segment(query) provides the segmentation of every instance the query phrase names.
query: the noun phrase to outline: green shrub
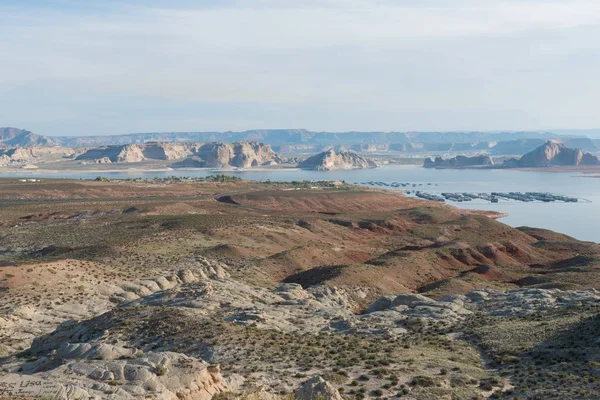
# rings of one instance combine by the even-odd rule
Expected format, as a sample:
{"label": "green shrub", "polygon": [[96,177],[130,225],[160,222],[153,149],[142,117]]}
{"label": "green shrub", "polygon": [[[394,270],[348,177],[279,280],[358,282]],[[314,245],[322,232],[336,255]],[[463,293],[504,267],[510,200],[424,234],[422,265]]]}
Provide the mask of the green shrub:
{"label": "green shrub", "polygon": [[167,367],[163,365],[157,365],[156,367],[155,365],[154,371],[157,376],[164,376],[167,372]]}

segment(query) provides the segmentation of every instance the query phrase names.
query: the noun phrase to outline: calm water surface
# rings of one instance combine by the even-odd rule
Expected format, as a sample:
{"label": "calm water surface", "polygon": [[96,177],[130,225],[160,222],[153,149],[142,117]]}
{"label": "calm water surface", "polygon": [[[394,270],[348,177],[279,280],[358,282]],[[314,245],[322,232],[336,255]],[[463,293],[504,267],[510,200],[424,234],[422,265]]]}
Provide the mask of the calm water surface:
{"label": "calm water surface", "polygon": [[189,170],[158,172],[81,172],[65,172],[37,174],[0,174],[0,177],[51,177],[92,179],[99,175],[112,178],[183,176],[197,177],[220,173],[237,176],[250,180],[277,180],[281,181],[302,180],[344,180],[350,183],[371,181],[413,183],[422,185],[415,188],[399,188],[406,190],[419,190],[432,193],[451,192],[486,192],[535,191],[566,195],[588,200],[575,203],[527,203],[502,201],[496,205],[482,200],[459,203],[447,202],[460,208],[493,210],[508,213],[501,221],[512,226],[531,226],[549,229],[569,235],[579,239],[600,242],[600,178],[591,178],[575,173],[554,173],[508,170],[439,170],[427,169],[417,166],[392,166],[383,168],[364,170],[322,172],[297,170],[239,171],[217,172],[205,170]]}

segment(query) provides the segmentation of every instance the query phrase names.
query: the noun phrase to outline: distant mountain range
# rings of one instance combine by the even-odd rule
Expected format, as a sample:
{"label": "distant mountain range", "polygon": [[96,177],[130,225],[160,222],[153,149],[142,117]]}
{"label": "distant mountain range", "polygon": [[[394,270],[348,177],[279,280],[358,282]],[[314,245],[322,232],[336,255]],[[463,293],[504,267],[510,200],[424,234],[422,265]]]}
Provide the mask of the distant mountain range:
{"label": "distant mountain range", "polygon": [[486,151],[493,155],[510,154],[523,154],[538,147],[550,139],[560,139],[566,146],[580,148],[587,151],[597,151],[599,144],[586,137],[548,132],[525,131],[521,132],[344,132],[318,132],[300,129],[251,130],[240,132],[173,132],[139,133],[120,135],[96,136],[42,136],[29,131],[15,128],[0,128],[0,146],[8,147],[25,146],[46,146],[50,145],[90,147],[112,145],[138,144],[152,142],[224,142],[257,141],[271,145],[275,151],[282,153],[304,152],[308,153],[326,150],[328,146],[344,145],[351,150],[362,152],[385,152],[389,151],[408,152],[443,152]]}

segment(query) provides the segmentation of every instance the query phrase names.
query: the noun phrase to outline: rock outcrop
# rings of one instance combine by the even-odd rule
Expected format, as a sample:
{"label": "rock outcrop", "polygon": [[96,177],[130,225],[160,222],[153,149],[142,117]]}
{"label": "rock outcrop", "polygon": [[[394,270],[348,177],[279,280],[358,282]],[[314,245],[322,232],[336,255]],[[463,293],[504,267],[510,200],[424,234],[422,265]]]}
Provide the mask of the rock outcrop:
{"label": "rock outcrop", "polygon": [[453,168],[472,167],[493,166],[494,163],[491,157],[483,155],[480,156],[469,157],[463,156],[458,156],[448,159],[444,159],[441,157],[437,157],[434,159],[430,157],[424,159],[424,168]]}
{"label": "rock outcrop", "polygon": [[5,313],[4,317],[0,317],[0,337],[9,337],[13,339],[11,346],[0,346],[0,358],[3,353],[10,354],[17,352],[17,348],[24,348],[29,345],[35,337],[53,330],[63,321],[66,315],[78,319],[88,318],[110,310],[115,304],[138,299],[142,296],[147,296],[159,291],[171,289],[185,283],[197,282],[210,279],[223,279],[229,277],[223,264],[199,256],[186,259],[176,266],[179,270],[176,274],[164,275],[138,280],[99,284],[92,287],[84,287],[87,291],[93,293],[93,301],[68,303],[49,309],[24,306],[14,306]]}
{"label": "rock outcrop", "polygon": [[95,163],[98,160],[107,159],[114,163],[131,163],[144,161],[148,159],[169,160],[185,157],[184,148],[174,144],[166,143],[162,144],[154,143],[148,144],[132,144],[120,146],[109,146],[90,149],[76,158],[76,160],[93,160]]}
{"label": "rock outcrop", "polygon": [[328,400],[344,400],[336,388],[319,376],[315,376],[304,383],[295,395],[295,400],[313,400],[317,399]]}
{"label": "rock outcrop", "polygon": [[505,162],[505,166],[512,167],[528,167],[532,168],[558,166],[573,166],[600,165],[600,159],[592,154],[583,152],[583,150],[576,148],[570,148],[559,142],[553,141],[547,141],[546,143],[532,151],[524,155],[518,160],[509,160]]}
{"label": "rock outcrop", "polygon": [[243,168],[261,166],[282,161],[269,145],[251,141],[228,143],[160,143],[156,142],[143,144],[133,144],[114,146],[107,146],[91,149],[78,156],[76,160],[91,160],[95,162],[99,160],[108,160],[113,163],[133,163],[154,160],[169,161],[184,160],[171,165],[175,168],[191,167],[196,168],[207,168],[238,167]]}
{"label": "rock outcrop", "polygon": [[330,149],[330,150],[320,153],[314,156],[310,157],[298,164],[298,168],[321,171],[344,170],[359,169],[372,168],[376,168],[377,164],[373,161],[369,159],[352,152],[344,151],[336,153],[334,149]]}
{"label": "rock outcrop", "polygon": [[[4,388],[4,395],[20,398],[32,398],[36,397],[58,399],[85,400],[92,398],[109,398],[119,400],[139,398],[209,400],[216,394],[225,391],[226,387],[219,368],[180,353],[166,352],[132,355],[128,349],[115,346],[80,344],[70,344],[65,347],[80,348],[94,348],[111,347],[114,351],[105,351],[101,353],[90,351],[82,353],[58,350],[52,357],[43,357],[34,362],[25,364],[21,369],[25,375],[11,373],[0,377],[0,387]],[[49,373],[34,374],[51,368]]]}

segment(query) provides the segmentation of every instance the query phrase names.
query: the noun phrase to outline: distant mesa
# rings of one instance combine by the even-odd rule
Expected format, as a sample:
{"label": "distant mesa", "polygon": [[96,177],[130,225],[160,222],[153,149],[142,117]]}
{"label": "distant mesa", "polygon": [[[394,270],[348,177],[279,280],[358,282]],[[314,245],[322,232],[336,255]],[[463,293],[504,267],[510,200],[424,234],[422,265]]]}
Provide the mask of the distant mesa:
{"label": "distant mesa", "polygon": [[555,141],[549,140],[543,145],[524,155],[519,159],[511,159],[504,162],[503,166],[508,167],[523,167],[536,168],[558,166],[585,166],[600,165],[600,161],[597,157],[578,148],[568,148],[565,144]]}
{"label": "distant mesa", "polygon": [[425,159],[424,164],[424,168],[451,168],[474,167],[486,167],[493,166],[494,163],[491,157],[482,155],[482,156],[467,157],[465,156],[457,156],[449,159],[445,159],[441,157],[437,157],[434,159],[430,157]]}
{"label": "distant mesa", "polygon": [[89,149],[82,154],[76,157],[76,160],[92,160],[95,162],[102,162],[121,163],[125,162],[130,163],[141,162],[147,160],[173,160],[185,158],[189,153],[188,146],[184,144],[170,143],[150,143],[146,144],[136,144],[109,146],[105,146]]}
{"label": "distant mesa", "polygon": [[322,171],[343,170],[376,168],[377,164],[372,160],[361,156],[353,152],[345,151],[336,152],[333,148],[326,151],[310,157],[298,164],[298,168],[312,170]]}

